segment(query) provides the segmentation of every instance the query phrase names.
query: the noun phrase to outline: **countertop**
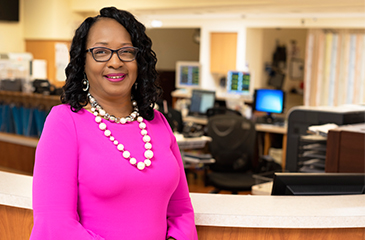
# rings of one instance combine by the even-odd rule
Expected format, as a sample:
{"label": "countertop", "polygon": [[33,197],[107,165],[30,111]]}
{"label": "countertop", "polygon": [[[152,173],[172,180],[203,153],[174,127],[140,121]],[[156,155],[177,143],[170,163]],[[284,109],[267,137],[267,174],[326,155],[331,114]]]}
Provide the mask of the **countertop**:
{"label": "countertop", "polygon": [[[210,226],[260,228],[365,228],[365,195],[323,196],[272,196],[240,195],[218,194],[210,194],[190,193],[195,213],[196,226]],[[32,209],[32,177],[28,176],[0,171],[0,204],[10,206],[29,209]]]}

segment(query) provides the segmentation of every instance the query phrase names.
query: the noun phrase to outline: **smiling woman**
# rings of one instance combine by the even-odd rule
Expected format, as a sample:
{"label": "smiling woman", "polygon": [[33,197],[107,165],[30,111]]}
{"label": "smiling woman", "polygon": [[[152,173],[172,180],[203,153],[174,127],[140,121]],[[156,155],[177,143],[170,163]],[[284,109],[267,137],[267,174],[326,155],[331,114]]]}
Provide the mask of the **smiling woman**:
{"label": "smiling woman", "polygon": [[111,7],[102,9],[99,16],[86,19],[76,31],[70,50],[70,62],[66,69],[67,79],[61,99],[63,104],[53,108],[48,116],[37,147],[33,183],[33,202],[34,224],[30,240],[47,239],[57,240],[66,239],[109,239],[169,239],[194,240],[198,238],[194,222],[194,215],[180,153],[176,140],[168,123],[161,113],[152,109],[161,89],[156,84],[157,73],[155,69],[156,61],[155,53],[151,49],[152,42],[145,33],[145,27],[134,18],[130,13]]}
{"label": "smiling woman", "polygon": [[131,102],[131,90],[137,79],[137,62],[134,57],[126,60],[122,60],[119,54],[122,48],[129,48],[134,49],[132,44],[131,37],[127,30],[119,23],[115,20],[110,18],[100,18],[91,26],[86,43],[86,48],[89,50],[86,55],[85,62],[85,73],[90,85],[89,93],[96,98],[108,113],[115,115],[127,116],[133,109]]}

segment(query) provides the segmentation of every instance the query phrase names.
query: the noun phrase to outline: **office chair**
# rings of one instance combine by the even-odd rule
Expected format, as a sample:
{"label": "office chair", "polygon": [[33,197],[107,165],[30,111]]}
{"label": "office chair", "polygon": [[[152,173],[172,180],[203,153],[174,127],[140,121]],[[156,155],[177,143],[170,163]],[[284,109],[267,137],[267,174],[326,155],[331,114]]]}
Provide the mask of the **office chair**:
{"label": "office chair", "polygon": [[208,119],[207,134],[213,139],[209,144],[210,153],[215,160],[215,163],[209,166],[210,170],[206,175],[206,185],[211,185],[215,187],[215,190],[211,193],[217,193],[222,190],[232,191],[230,192],[235,193],[242,191],[251,191],[251,187],[255,184],[255,180],[251,171],[252,169],[252,164],[251,164],[254,152],[256,132],[254,123],[242,116],[235,114],[221,114],[212,116]]}
{"label": "office chair", "polygon": [[206,114],[208,118],[209,118],[215,115],[228,114],[236,115],[240,116],[242,115],[239,111],[233,110],[223,106],[218,106],[220,107],[215,107],[207,109]]}
{"label": "office chair", "polygon": [[182,133],[183,129],[183,121],[181,112],[174,109],[170,106],[169,107],[166,100],[161,100],[161,99],[156,102],[158,111],[159,111],[164,115],[170,126],[173,132],[175,132]]}

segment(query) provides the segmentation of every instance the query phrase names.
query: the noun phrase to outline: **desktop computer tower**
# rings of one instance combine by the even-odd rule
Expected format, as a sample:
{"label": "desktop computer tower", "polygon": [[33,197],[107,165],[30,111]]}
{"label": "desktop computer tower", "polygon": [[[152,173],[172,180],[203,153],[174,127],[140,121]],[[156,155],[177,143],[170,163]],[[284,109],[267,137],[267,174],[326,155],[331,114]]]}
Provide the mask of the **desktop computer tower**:
{"label": "desktop computer tower", "polygon": [[365,106],[355,105],[343,105],[345,106],[331,107],[307,107],[301,106],[292,108],[288,114],[287,146],[286,157],[286,163],[285,170],[288,172],[298,172],[299,151],[300,139],[302,135],[307,135],[308,130],[308,126],[321,125],[329,123],[333,123],[340,126],[345,125],[365,122]]}

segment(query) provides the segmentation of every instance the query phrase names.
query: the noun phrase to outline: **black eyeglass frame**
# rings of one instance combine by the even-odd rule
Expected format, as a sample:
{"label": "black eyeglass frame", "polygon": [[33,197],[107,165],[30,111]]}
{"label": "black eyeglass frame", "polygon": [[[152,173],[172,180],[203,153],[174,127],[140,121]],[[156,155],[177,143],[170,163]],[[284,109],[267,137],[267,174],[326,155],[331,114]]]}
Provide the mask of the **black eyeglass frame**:
{"label": "black eyeglass frame", "polygon": [[[116,53],[120,61],[127,62],[131,62],[135,60],[139,51],[140,50],[136,47],[123,47],[115,50],[105,47],[94,47],[86,50],[85,52],[90,52],[92,55],[93,59],[97,62],[105,62],[109,61],[112,57],[114,53]],[[111,51],[110,57],[106,60],[96,60],[96,59],[93,52],[94,49],[106,49]],[[118,52],[123,49],[132,49],[131,48],[137,51],[136,52],[134,58],[130,60],[125,60],[121,59],[121,58]]]}

